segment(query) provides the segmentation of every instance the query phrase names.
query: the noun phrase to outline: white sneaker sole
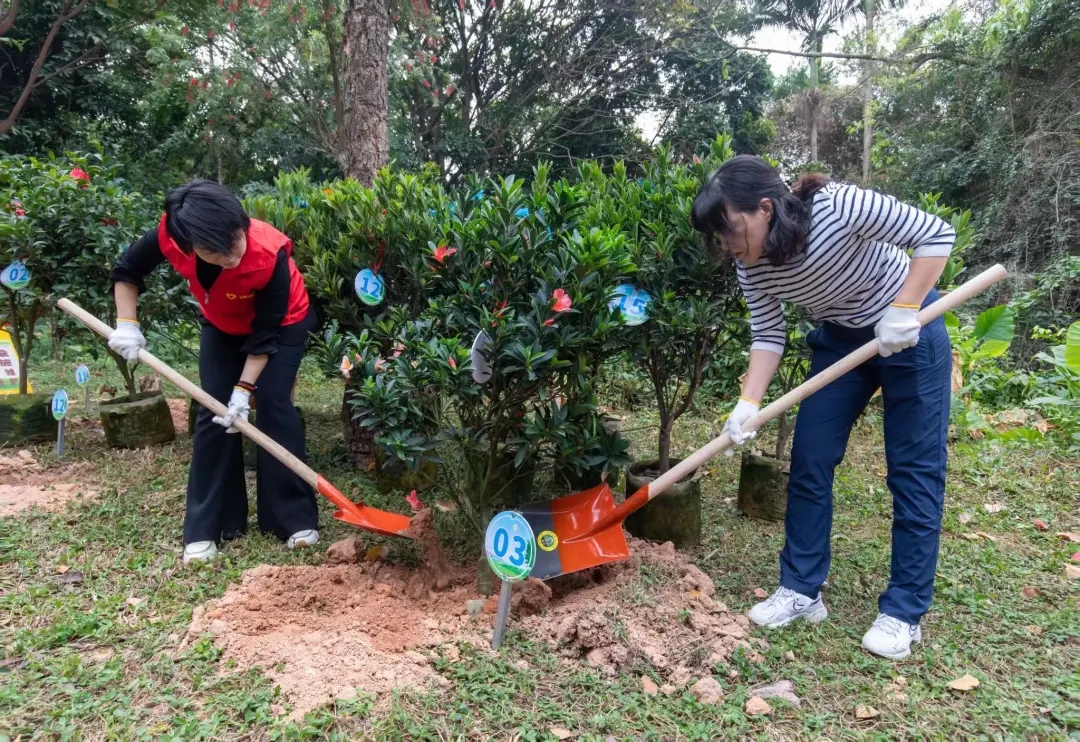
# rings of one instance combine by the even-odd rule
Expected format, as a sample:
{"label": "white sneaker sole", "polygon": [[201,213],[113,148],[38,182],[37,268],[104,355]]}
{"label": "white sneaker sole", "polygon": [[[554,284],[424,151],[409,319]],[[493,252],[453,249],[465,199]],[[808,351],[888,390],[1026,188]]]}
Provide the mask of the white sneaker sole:
{"label": "white sneaker sole", "polygon": [[783,627],[797,620],[806,620],[813,624],[819,624],[828,618],[828,610],[823,604],[819,609],[809,613],[801,613],[792,615],[779,621],[767,623],[758,623],[752,618],[750,618],[751,622],[758,626],[768,629],[774,629]]}
{"label": "white sneaker sole", "polygon": [[921,628],[916,633],[908,647],[901,652],[893,654],[885,652],[880,652],[868,647],[864,640],[861,647],[870,654],[874,656],[892,660],[899,660],[906,659],[911,653],[911,646],[921,642]]}

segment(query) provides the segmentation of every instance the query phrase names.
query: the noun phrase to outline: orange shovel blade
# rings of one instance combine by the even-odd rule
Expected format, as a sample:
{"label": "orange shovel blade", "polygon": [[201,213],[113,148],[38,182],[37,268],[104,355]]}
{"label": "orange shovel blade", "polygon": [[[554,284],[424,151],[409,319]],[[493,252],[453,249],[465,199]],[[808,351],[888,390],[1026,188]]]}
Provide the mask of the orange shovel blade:
{"label": "orange shovel blade", "polygon": [[545,579],[624,559],[629,556],[629,548],[619,520],[592,533],[596,524],[616,510],[610,488],[606,483],[586,491],[544,502],[523,506],[520,511],[530,525],[537,541],[536,562],[530,576]]}
{"label": "orange shovel blade", "polygon": [[412,537],[405,533],[411,521],[409,516],[384,511],[359,503],[353,503],[328,481],[320,476],[318,480],[317,488],[319,492],[330,500],[339,508],[334,514],[335,518],[365,530],[392,536]]}

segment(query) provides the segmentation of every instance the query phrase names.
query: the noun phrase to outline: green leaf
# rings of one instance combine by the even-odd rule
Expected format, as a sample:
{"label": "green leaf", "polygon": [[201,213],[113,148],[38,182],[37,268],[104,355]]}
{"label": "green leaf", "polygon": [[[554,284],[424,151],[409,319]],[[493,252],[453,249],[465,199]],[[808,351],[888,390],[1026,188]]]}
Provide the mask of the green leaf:
{"label": "green leaf", "polygon": [[953,328],[960,328],[960,322],[954,313],[947,311],[944,315],[944,320],[946,327]]}
{"label": "green leaf", "polygon": [[1066,334],[1065,353],[1065,364],[1072,372],[1080,372],[1080,322],[1076,322],[1069,326]]}
{"label": "green leaf", "polygon": [[973,334],[974,339],[983,341],[978,351],[981,357],[990,358],[1000,356],[1007,351],[1015,334],[1014,315],[1012,309],[1006,305],[1002,305],[986,310],[978,316]]}

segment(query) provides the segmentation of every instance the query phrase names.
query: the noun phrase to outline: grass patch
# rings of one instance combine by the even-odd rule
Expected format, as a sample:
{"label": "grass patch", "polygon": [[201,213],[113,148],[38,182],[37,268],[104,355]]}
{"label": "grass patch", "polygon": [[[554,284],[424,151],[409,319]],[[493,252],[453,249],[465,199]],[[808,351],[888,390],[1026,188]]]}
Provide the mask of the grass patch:
{"label": "grass patch", "polygon": [[[1055,531],[1079,530],[1080,465],[1049,445],[982,443],[953,446],[934,609],[925,619],[925,643],[901,664],[873,659],[860,650],[858,641],[877,613],[877,597],[887,582],[892,504],[883,480],[881,426],[870,416],[861,423],[837,478],[832,570],[825,596],[832,615],[827,623],[771,632],[760,664],[739,654],[715,673],[726,694],[723,705],[705,708],[687,694],[646,698],[638,675],[606,680],[589,670],[564,666],[541,644],[514,630],[499,657],[463,648],[460,660],[437,665],[452,684],[437,694],[403,694],[384,700],[363,696],[312,712],[300,723],[286,724],[287,705],[261,673],[230,671],[206,638],[178,653],[193,610],[257,564],[317,563],[321,550],[295,553],[256,532],[223,548],[220,560],[198,569],[180,569],[180,531],[190,447],[183,432],[176,443],[147,451],[109,452],[89,426],[72,431],[67,458],[89,463],[101,496],[54,514],[29,510],[0,523],[0,738],[349,739],[554,739],[548,730],[561,727],[587,739],[705,740],[764,736],[783,739],[1031,737],[1061,739],[1080,728],[1080,681],[1076,673],[1080,620],[1076,608],[1078,586],[1065,580],[1063,565],[1075,549],[1055,538]],[[718,586],[717,597],[736,610],[752,604],[754,587],[774,588],[783,525],[747,520],[734,509],[738,459],[713,460],[704,479],[706,536],[694,556]],[[297,400],[307,414],[311,464],[345,491],[376,506],[403,511],[402,494],[380,496],[362,475],[344,469],[338,423],[340,385],[305,380]],[[771,719],[743,714],[749,686],[789,678],[803,702],[798,708],[776,701]],[[686,454],[720,431],[716,413],[703,410],[680,421],[673,455]],[[650,415],[640,413],[627,421],[638,457],[651,453]],[[321,503],[324,544],[357,532],[332,520],[328,503]],[[475,552],[471,535],[452,521],[446,526],[462,557]],[[947,682],[968,672],[982,681],[978,690],[964,695],[947,690]],[[415,559],[410,545],[361,534],[370,544],[386,543],[396,559]],[[869,722],[853,718],[856,705],[871,705],[883,713]],[[62,586],[60,570],[81,572],[82,582]],[[983,530],[998,541],[968,541],[963,534]],[[47,445],[34,452],[44,464],[51,461]],[[903,699],[889,685],[904,676]],[[986,512],[985,503],[1004,503],[1000,513]],[[1031,526],[1036,517],[1049,524],[1045,533]],[[540,480],[538,498],[552,486]],[[668,580],[659,572],[644,579]]]}

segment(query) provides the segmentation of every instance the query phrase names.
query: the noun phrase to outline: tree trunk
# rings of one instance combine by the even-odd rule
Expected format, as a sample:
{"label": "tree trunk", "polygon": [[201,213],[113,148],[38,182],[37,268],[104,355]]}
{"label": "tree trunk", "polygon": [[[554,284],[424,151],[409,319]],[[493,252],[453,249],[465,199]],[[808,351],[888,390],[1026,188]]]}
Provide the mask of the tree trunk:
{"label": "tree trunk", "polygon": [[368,186],[372,183],[378,170],[389,161],[389,132],[388,53],[389,31],[387,0],[348,0],[344,23],[344,47],[345,55],[343,136],[339,138],[339,148],[345,174]]}
{"label": "tree trunk", "polygon": [[[863,62],[863,125],[862,180],[861,185],[865,188],[869,188],[871,184],[871,155],[873,122],[872,117],[873,87],[874,61],[866,58]],[[876,46],[876,41],[874,37],[874,26],[876,18],[876,0],[864,0],[864,9],[866,25],[865,51],[868,57],[873,56]]]}
{"label": "tree trunk", "polygon": [[[818,163],[818,127],[819,103],[819,79],[820,57],[814,57],[809,60],[809,74],[808,74],[810,90],[809,113],[809,132],[810,162]],[[818,40],[814,42],[812,49],[816,53],[821,53],[822,42]]]}
{"label": "tree trunk", "polygon": [[670,467],[670,456],[671,434],[674,420],[662,420],[659,433],[658,448],[658,473],[663,474],[667,472]]}

